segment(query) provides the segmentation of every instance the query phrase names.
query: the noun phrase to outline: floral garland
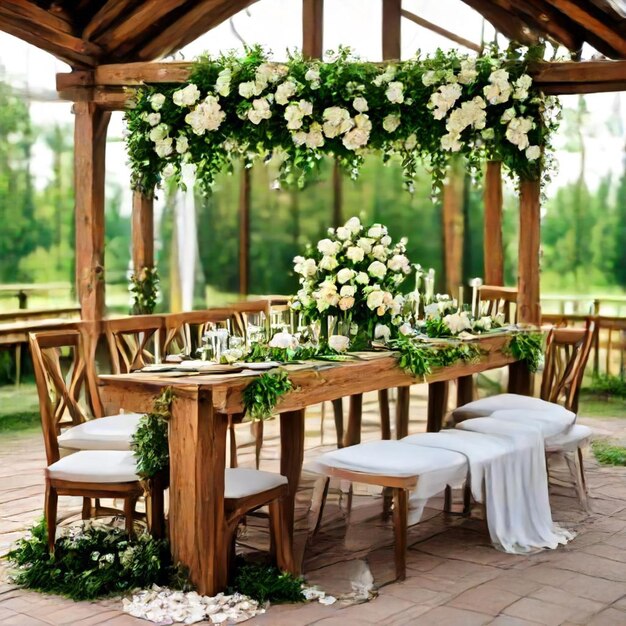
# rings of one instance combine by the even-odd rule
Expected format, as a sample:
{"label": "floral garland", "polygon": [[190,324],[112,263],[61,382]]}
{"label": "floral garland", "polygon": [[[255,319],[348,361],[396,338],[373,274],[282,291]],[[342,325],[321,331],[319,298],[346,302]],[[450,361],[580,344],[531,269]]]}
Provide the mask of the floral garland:
{"label": "floral garland", "polygon": [[550,166],[550,138],[558,123],[558,101],[541,93],[526,70],[529,62],[538,58],[537,51],[529,50],[524,59],[517,47],[504,53],[492,48],[477,58],[452,50],[401,62],[377,64],[357,60],[343,47],[326,62],[306,59],[295,53],[284,63],[272,63],[260,46],[254,46],[241,58],[232,53],[213,58],[204,55],[194,65],[187,85],[146,85],[139,88],[126,116],[128,130],[126,142],[132,169],[132,185],[150,196],[165,178],[172,177],[182,187],[182,165],[190,164],[203,191],[209,193],[217,174],[224,169],[232,170],[234,161],[243,157],[247,164],[262,158],[282,183],[304,185],[326,154],[332,154],[349,174],[356,178],[367,150],[381,151],[385,160],[399,156],[409,189],[421,161],[430,167],[436,189],[442,185],[451,156],[462,155],[476,176],[486,158],[501,161],[512,174],[522,179],[537,180]]}

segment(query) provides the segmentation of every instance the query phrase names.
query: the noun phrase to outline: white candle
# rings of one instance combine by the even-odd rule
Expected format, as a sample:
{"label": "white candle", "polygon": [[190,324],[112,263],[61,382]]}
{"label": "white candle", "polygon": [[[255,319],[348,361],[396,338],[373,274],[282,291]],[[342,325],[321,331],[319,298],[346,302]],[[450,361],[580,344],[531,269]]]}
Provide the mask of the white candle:
{"label": "white candle", "polygon": [[154,333],[154,359],[156,365],[161,363],[160,329],[156,329]]}
{"label": "white candle", "polygon": [[483,285],[482,279],[477,277],[478,278],[471,279],[469,284],[472,288],[472,303],[471,312],[474,317],[478,317],[479,313],[478,288]]}

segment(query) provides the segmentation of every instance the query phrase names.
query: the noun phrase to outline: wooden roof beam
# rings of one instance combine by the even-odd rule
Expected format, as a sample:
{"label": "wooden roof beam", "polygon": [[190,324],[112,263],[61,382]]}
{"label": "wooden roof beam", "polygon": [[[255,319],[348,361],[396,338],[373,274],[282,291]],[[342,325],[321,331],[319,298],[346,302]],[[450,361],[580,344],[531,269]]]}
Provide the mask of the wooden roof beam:
{"label": "wooden roof beam", "polygon": [[137,0],[107,0],[97,12],[93,15],[85,26],[82,32],[82,39],[91,40],[105,30],[121,16],[122,16],[137,3]]}
{"label": "wooden roof beam", "polygon": [[433,23],[407,10],[403,9],[401,11],[402,17],[408,19],[418,25],[442,36],[464,47],[479,53],[482,51],[481,46]]}

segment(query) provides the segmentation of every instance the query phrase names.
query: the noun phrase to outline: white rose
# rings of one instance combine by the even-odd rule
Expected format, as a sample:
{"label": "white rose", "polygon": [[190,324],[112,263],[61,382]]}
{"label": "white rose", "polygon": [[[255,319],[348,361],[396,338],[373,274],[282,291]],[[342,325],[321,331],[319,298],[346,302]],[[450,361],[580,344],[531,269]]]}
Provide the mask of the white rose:
{"label": "white rose", "polygon": [[451,133],[442,136],[440,141],[442,149],[447,151],[456,152],[460,151],[464,144],[460,140],[460,135]]}
{"label": "white rose", "polygon": [[164,178],[169,178],[175,174],[176,173],[176,169],[174,165],[172,163],[168,163],[162,170],[162,174]]}
{"label": "white rose", "polygon": [[332,271],[338,266],[338,262],[335,256],[329,255],[323,257],[319,264],[320,269],[328,271]]}
{"label": "white rose", "polygon": [[346,296],[348,297],[341,297],[339,300],[338,305],[340,309],[344,311],[348,310],[353,307],[355,302],[355,298],[350,296]]}
{"label": "white rose", "polygon": [[487,316],[483,316],[478,320],[478,324],[483,330],[487,331],[491,329],[492,325],[492,321],[491,317]]}
{"label": "white rose", "polygon": [[351,234],[350,230],[343,226],[339,226],[336,231],[336,235],[339,240],[344,241],[350,238]]}
{"label": "white rose", "polygon": [[317,245],[317,248],[319,252],[325,255],[335,255],[340,251],[341,245],[337,242],[332,241],[327,238],[319,241]]}
{"label": "white rose", "polygon": [[318,68],[314,67],[310,67],[306,72],[304,77],[310,84],[311,89],[315,89],[319,88],[320,84],[320,73]]}
{"label": "white rose", "polygon": [[180,154],[184,154],[188,149],[188,138],[184,135],[179,135],[176,141],[176,152]]}
{"label": "white rose", "polygon": [[410,264],[408,258],[404,255],[400,254],[396,254],[389,260],[387,264],[390,270],[395,272],[400,271],[407,273],[410,271]]}
{"label": "white rose", "polygon": [[535,145],[532,145],[525,149],[525,154],[528,160],[531,161],[538,159],[541,155],[541,150],[539,146]]}
{"label": "white rose", "polygon": [[162,107],[165,102],[166,98],[164,94],[157,93],[150,96],[149,100],[151,105],[151,108],[155,111],[159,111]]}
{"label": "white rose", "polygon": [[369,138],[369,132],[361,128],[355,128],[345,133],[345,134],[342,140],[343,145],[348,149],[354,151],[367,145]]}
{"label": "white rose", "polygon": [[379,261],[374,261],[368,266],[368,271],[369,275],[381,279],[386,275],[387,269],[385,265]]}
{"label": "white rose", "polygon": [[461,70],[458,76],[458,81],[462,84],[468,84],[474,81],[478,74],[475,68],[475,59],[467,59],[461,62]]}
{"label": "white rose", "polygon": [[360,96],[354,98],[352,105],[354,109],[361,113],[368,111],[369,109],[367,101],[364,97]]}
{"label": "white rose", "polygon": [[406,322],[399,327],[399,333],[406,336],[414,335],[414,331],[410,323]]}
{"label": "white rose", "polygon": [[350,281],[355,276],[355,272],[348,268],[342,268],[337,274],[337,280],[340,284],[344,284]]}
{"label": "white rose", "polygon": [[357,275],[355,279],[356,282],[360,284],[365,285],[369,284],[369,277],[367,273],[362,271],[357,274]]}
{"label": "white rose", "polygon": [[436,119],[443,119],[447,113],[454,105],[462,93],[462,88],[460,84],[456,83],[449,83],[439,87],[437,91],[432,94],[429,99],[428,108],[433,109],[433,116]]}
{"label": "white rose", "polygon": [[[291,130],[296,130],[302,127],[302,114],[300,108],[297,104],[292,103],[287,106],[284,113],[284,117],[287,122],[287,128]],[[306,139],[302,139],[302,143],[305,143]]]}
{"label": "white rose", "polygon": [[357,246],[353,246],[348,248],[346,252],[346,257],[354,263],[357,263],[363,260],[365,254],[362,248]]}
{"label": "white rose", "polygon": [[376,324],[374,335],[375,339],[382,339],[385,343],[389,341],[391,334],[391,332],[388,326],[380,324]]}
{"label": "white rose", "polygon": [[467,329],[471,328],[471,322],[466,312],[450,314],[444,317],[443,320],[453,334],[457,334]]}
{"label": "white rose", "polygon": [[218,94],[224,97],[228,96],[230,94],[230,90],[232,73],[230,68],[225,68],[219,72],[215,85],[215,89]]}
{"label": "white rose", "polygon": [[257,90],[256,84],[251,81],[246,82],[239,83],[238,91],[239,95],[247,99],[254,95],[258,95]]}
{"label": "white rose", "polygon": [[425,315],[427,319],[435,318],[439,316],[440,311],[439,304],[435,302],[425,306],[424,309]]}
{"label": "white rose", "polygon": [[198,135],[202,135],[207,131],[214,131],[220,126],[226,115],[222,110],[218,100],[215,96],[209,95],[191,111],[185,117],[185,122],[190,125],[194,133]]}
{"label": "white rose", "polygon": [[286,332],[278,332],[273,336],[268,345],[273,348],[290,349],[297,347],[298,343],[297,339],[291,334]]}
{"label": "white rose", "polygon": [[353,297],[355,294],[356,290],[354,286],[348,285],[343,285],[340,290],[340,293],[339,291],[341,297]]}
{"label": "white rose", "polygon": [[156,112],[149,114],[146,116],[146,120],[150,125],[151,126],[155,126],[160,123],[161,118],[161,114],[157,112]]}
{"label": "white rose", "polygon": [[398,81],[394,81],[389,83],[386,92],[386,97],[390,102],[400,104],[404,102],[404,97],[403,92],[404,86],[402,82]]}
{"label": "white rose", "polygon": [[386,234],[386,230],[382,225],[378,224],[374,224],[368,231],[368,237],[376,239],[380,238]]}
{"label": "white rose", "polygon": [[372,248],[372,252],[371,253],[373,257],[379,261],[385,261],[387,257],[387,252],[384,246],[382,245],[377,245]]}
{"label": "white rose", "polygon": [[277,104],[286,105],[291,97],[297,92],[297,86],[292,80],[288,80],[278,85],[275,95],[275,100]]}
{"label": "white rose", "polygon": [[390,236],[386,235],[384,235],[381,239],[380,241],[381,245],[386,246],[390,246],[392,240]]}
{"label": "white rose", "polygon": [[311,258],[305,259],[302,257],[294,257],[294,271],[299,274],[303,276],[308,277],[315,275],[317,268],[315,260]]}
{"label": "white rose", "polygon": [[268,100],[265,98],[259,98],[252,101],[252,108],[248,109],[248,118],[253,124],[258,125],[262,120],[271,118],[272,114]]}
{"label": "white rose", "polygon": [[149,135],[149,139],[154,142],[161,141],[167,136],[169,131],[169,127],[166,124],[162,123],[151,129]]}
{"label": "white rose", "polygon": [[167,137],[156,142],[155,143],[155,152],[162,158],[169,155],[173,152],[173,141],[171,137]]}
{"label": "white rose", "polygon": [[399,126],[401,122],[400,115],[390,114],[383,119],[383,128],[386,132],[391,133],[395,131]]}
{"label": "white rose", "polygon": [[515,119],[516,112],[514,107],[509,107],[511,108],[506,109],[504,113],[502,115],[500,119],[501,124],[502,123],[507,123],[513,119],[514,117]]}
{"label": "white rose", "polygon": [[361,248],[367,255],[371,252],[374,241],[371,239],[364,237],[360,238],[357,242],[357,246]]}
{"label": "white rose", "polygon": [[328,340],[328,344],[331,349],[339,352],[343,352],[347,350],[349,346],[349,338],[345,336],[341,335],[331,335]]}
{"label": "white rose", "polygon": [[426,86],[430,86],[436,83],[437,81],[436,75],[435,71],[431,70],[425,72],[422,76],[422,83]]}
{"label": "white rose", "polygon": [[369,309],[372,310],[379,308],[383,303],[383,292],[377,289],[372,291],[368,294],[366,302]]}
{"label": "white rose", "polygon": [[351,217],[345,224],[344,226],[349,229],[352,234],[356,234],[362,230],[362,226],[360,221],[358,217]]}
{"label": "white rose", "polygon": [[408,151],[411,151],[416,147],[417,143],[417,138],[415,133],[413,133],[405,140],[404,144],[404,148]]}
{"label": "white rose", "polygon": [[348,131],[354,126],[354,122],[351,118],[348,110],[340,107],[333,106],[328,108],[323,111],[324,124],[323,125],[323,131],[326,136],[330,138],[336,137],[343,134]]}
{"label": "white rose", "polygon": [[197,102],[200,96],[200,92],[198,88],[195,84],[190,84],[185,87],[174,92],[172,95],[173,102],[178,106],[192,106]]}

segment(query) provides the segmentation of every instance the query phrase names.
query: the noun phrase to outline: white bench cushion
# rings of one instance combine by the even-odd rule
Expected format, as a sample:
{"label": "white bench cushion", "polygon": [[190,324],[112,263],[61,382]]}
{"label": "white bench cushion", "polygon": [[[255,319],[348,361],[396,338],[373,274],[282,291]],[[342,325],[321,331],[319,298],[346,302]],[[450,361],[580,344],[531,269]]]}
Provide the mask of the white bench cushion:
{"label": "white bench cushion", "polygon": [[288,483],[287,478],[281,474],[253,469],[243,468],[227,468],[225,471],[225,498],[230,499],[234,499],[246,497],[267,491]]}
{"label": "white bench cushion", "polygon": [[533,411],[517,409],[513,410],[502,410],[496,411],[489,416],[494,419],[523,424],[531,424],[538,427],[541,432],[544,439],[565,433],[573,424],[573,420],[568,416],[554,413],[549,414],[539,411]]}
{"label": "white bench cushion", "polygon": [[48,467],[48,474],[50,478],[54,479],[88,483],[119,483],[132,482],[140,479],[136,473],[136,460],[133,453],[129,451],[92,450],[77,452],[62,458]]}
{"label": "white bench cushion", "polygon": [[59,447],[75,450],[109,450],[126,451],[130,450],[131,439],[138,426],[139,421],[143,414],[135,413],[124,413],[121,414],[92,419],[82,424],[68,428],[58,438]]}
{"label": "white bench cushion", "polygon": [[453,418],[455,422],[477,417],[485,417],[490,416],[494,411],[505,410],[521,409],[529,411],[540,411],[545,412],[551,415],[559,415],[571,418],[572,424],[575,420],[575,414],[559,405],[533,397],[522,395],[505,393],[487,397],[476,400],[459,407],[453,411]]}
{"label": "white bench cushion", "polygon": [[547,452],[558,452],[575,450],[586,443],[592,434],[591,428],[580,424],[575,424],[564,433],[545,439],[545,448]]}

